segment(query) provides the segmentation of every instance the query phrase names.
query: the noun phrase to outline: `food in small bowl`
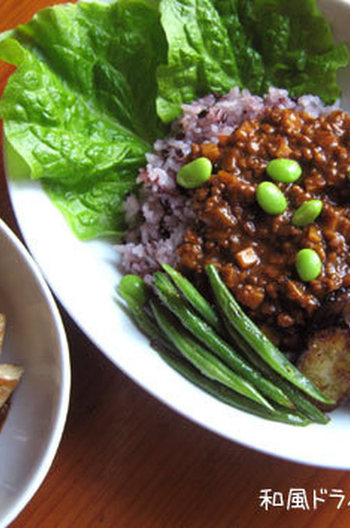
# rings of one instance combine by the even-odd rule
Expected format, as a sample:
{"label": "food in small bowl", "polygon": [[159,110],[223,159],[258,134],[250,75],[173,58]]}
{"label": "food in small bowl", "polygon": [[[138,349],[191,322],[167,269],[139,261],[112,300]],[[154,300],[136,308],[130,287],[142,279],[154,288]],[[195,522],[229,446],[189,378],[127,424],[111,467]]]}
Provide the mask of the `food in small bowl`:
{"label": "food in small bowl", "polygon": [[6,314],[6,331],[2,348],[0,371],[0,398],[3,403],[16,384],[23,370],[23,374],[19,383],[12,395],[9,409],[3,422],[0,434],[0,526],[8,526],[32,497],[48,472],[60,440],[65,422],[69,399],[70,383],[70,371],[68,347],[61,319],[51,294],[36,265],[22,244],[4,223],[0,219],[0,311]]}
{"label": "food in small bowl", "polygon": [[[16,388],[23,374],[23,367],[16,365],[3,363],[2,365],[0,362],[0,432],[6,418],[10,405],[10,399],[12,394]],[[2,346],[5,334],[6,322],[6,317],[4,314],[0,314],[0,355],[2,350]]]}
{"label": "food in small bowl", "polygon": [[[12,394],[16,388],[23,374],[23,368],[17,365],[12,365],[8,363],[0,363],[0,432],[10,407],[10,400]],[[4,314],[0,314],[0,354],[1,352],[2,342],[5,331],[5,318]]]}

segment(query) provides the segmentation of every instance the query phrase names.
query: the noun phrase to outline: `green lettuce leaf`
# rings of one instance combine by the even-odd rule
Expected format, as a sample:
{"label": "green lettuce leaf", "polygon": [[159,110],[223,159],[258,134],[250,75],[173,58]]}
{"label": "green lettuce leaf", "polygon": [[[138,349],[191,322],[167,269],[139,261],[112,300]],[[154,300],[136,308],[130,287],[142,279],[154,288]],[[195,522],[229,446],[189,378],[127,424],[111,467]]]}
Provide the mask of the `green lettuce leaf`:
{"label": "green lettuce leaf", "polygon": [[309,93],[320,96],[326,104],[331,104],[342,95],[336,80],[336,73],[338,68],[347,66],[349,58],[348,48],[344,45],[335,46],[329,23],[318,11],[315,0],[256,0],[256,7],[249,23],[254,23],[256,47],[261,54],[265,67],[265,86],[278,86],[288,89],[291,95],[296,97]]}
{"label": "green lettuce leaf", "polygon": [[108,234],[119,234],[125,227],[122,205],[125,195],[134,188],[138,169],[145,161],[145,154],[154,140],[163,133],[163,127],[156,113],[155,99],[157,90],[155,70],[165,59],[166,45],[157,10],[144,0],[122,0],[112,4],[90,3],[68,4],[42,10],[27,24],[0,36],[0,58],[18,66],[17,70],[10,78],[0,104],[6,137],[12,149],[20,155],[27,166],[31,178],[42,180],[52,199],[64,213],[78,236],[83,239]]}
{"label": "green lettuce leaf", "polygon": [[164,122],[170,122],[181,113],[181,104],[191,102],[199,96],[212,92],[226,93],[235,85],[242,86],[238,73],[234,51],[224,25],[211,0],[160,0],[161,21],[165,31],[169,47],[168,51],[167,64],[160,66],[157,71],[159,91],[157,102],[157,108],[158,114]]}
{"label": "green lettuce leaf", "polygon": [[264,93],[265,69],[263,59],[260,53],[254,47],[255,23],[250,25],[253,14],[255,4],[255,0],[213,0],[214,5],[220,16],[227,31],[236,58],[236,62],[242,86],[249,89],[252,93],[259,94]]}
{"label": "green lettuce leaf", "polygon": [[106,236],[121,237],[127,228],[123,207],[124,198],[126,193],[135,187],[135,173],[128,170],[121,170],[110,179],[106,177],[94,181],[94,185],[84,182],[70,188],[56,180],[43,180],[43,186],[46,192],[63,214],[76,236],[82,239],[96,238],[96,233]]}
{"label": "green lettuce leaf", "polygon": [[332,104],[341,94],[335,78],[338,68],[348,65],[348,51],[345,45],[335,46],[329,24],[317,9],[315,0],[160,0],[161,19],[168,41],[168,63],[158,68],[159,92],[157,102],[158,113],[164,122],[169,122],[181,113],[181,104],[190,102],[196,97],[212,92],[223,94],[234,86],[245,87],[257,94],[263,95],[271,85],[288,89],[292,97],[308,93],[320,96],[326,104]]}

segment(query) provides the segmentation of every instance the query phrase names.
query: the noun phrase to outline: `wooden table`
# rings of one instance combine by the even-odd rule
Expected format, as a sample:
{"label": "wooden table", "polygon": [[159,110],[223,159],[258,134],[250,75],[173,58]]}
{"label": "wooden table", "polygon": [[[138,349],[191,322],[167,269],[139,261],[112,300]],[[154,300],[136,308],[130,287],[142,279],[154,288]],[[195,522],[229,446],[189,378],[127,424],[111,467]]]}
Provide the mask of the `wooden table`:
{"label": "wooden table", "polygon": [[[268,528],[272,527],[331,528],[350,525],[350,506],[345,505],[350,498],[350,473],[344,471],[324,470],[292,463],[264,455],[218,437],[181,417],[147,394],[110,363],[85,337],[61,307],[70,345],[72,368],[72,393],[69,415],[61,444],[50,472],[36,495],[12,525],[12,528],[97,528]],[[47,0],[2,0],[0,8],[0,31],[28,20],[38,9],[50,4]],[[15,221],[8,198],[4,175],[1,167],[0,190],[0,215],[18,233]],[[261,505],[260,494],[263,489],[271,489],[276,503],[266,511]],[[2,90],[11,67],[0,64],[0,82]],[[307,493],[310,510],[302,510],[303,489]],[[284,493],[284,505],[277,506],[280,492]],[[315,509],[312,500],[314,489],[318,498]],[[325,502],[321,501],[324,488],[329,493]],[[340,506],[342,494],[347,498]],[[292,501],[288,509],[288,495]]]}

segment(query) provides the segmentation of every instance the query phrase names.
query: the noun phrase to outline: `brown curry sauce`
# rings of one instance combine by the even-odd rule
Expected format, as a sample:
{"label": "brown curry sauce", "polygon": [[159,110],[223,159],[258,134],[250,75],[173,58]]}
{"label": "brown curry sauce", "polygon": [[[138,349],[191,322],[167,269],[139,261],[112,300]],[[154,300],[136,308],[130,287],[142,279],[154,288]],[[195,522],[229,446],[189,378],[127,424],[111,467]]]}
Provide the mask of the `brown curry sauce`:
{"label": "brown curry sauce", "polygon": [[[290,110],[268,109],[262,117],[243,122],[231,136],[220,136],[218,144],[205,143],[193,145],[189,160],[206,155],[214,164],[213,174],[208,183],[195,190],[188,191],[196,218],[195,224],[186,232],[184,242],[178,249],[181,270],[193,277],[202,276],[205,264],[215,263],[228,286],[248,313],[272,339],[287,350],[302,351],[306,329],[328,293],[350,286],[350,183],[348,176],[350,169],[350,116],[340,110],[317,118]],[[292,184],[277,183],[287,199],[288,208],[282,215],[273,216],[265,213],[256,202],[256,188],[261,181],[270,180],[266,172],[268,162],[276,158],[289,158],[298,161],[303,171],[300,179]],[[306,283],[299,279],[295,267],[297,252],[303,248],[315,249],[322,260],[322,273],[316,280]],[[296,228],[291,222],[292,215],[303,201],[318,198],[323,202],[323,212],[311,225]]]}

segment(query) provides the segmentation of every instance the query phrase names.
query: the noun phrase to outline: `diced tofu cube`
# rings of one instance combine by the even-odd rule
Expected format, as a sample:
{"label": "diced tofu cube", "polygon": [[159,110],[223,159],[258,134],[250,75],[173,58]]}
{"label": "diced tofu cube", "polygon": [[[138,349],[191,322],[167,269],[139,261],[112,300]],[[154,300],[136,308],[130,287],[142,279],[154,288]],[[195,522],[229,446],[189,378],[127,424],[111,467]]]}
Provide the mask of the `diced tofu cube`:
{"label": "diced tofu cube", "polygon": [[237,263],[242,269],[246,269],[251,267],[258,263],[259,262],[259,258],[255,251],[252,247],[248,247],[236,253],[235,256]]}

